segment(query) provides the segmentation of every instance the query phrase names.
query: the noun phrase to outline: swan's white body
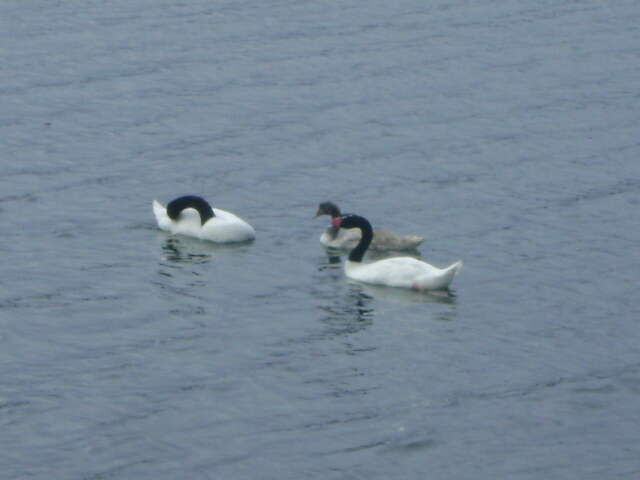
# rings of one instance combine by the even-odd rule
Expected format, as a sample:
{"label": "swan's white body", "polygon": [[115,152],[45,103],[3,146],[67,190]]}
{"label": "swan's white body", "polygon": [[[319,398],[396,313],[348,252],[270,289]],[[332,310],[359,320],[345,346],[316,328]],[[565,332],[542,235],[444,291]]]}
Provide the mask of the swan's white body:
{"label": "swan's white body", "polygon": [[[410,250],[415,249],[424,241],[424,237],[413,235],[397,235],[381,230],[374,230],[373,235],[373,239],[369,248],[372,250]],[[361,238],[361,233],[359,229],[339,229],[336,236],[332,239],[331,232],[331,227],[320,236],[320,242],[323,246],[331,248],[337,248],[352,249],[358,244]]]}
{"label": "swan's white body", "polygon": [[448,288],[455,276],[462,266],[463,261],[458,261],[443,269],[435,267],[423,261],[410,257],[396,257],[369,263],[355,262],[347,260],[345,264],[345,273],[347,277],[362,282],[393,287],[410,288],[417,290],[444,290]]}
{"label": "swan's white body", "polygon": [[251,240],[255,238],[255,231],[251,225],[231,212],[219,209],[213,208],[215,216],[206,221],[204,225],[201,224],[201,219],[198,211],[193,208],[187,208],[182,211],[178,220],[174,220],[169,217],[165,206],[154,200],[153,205],[153,210],[159,229],[175,234],[180,234],[218,243],[242,242]]}

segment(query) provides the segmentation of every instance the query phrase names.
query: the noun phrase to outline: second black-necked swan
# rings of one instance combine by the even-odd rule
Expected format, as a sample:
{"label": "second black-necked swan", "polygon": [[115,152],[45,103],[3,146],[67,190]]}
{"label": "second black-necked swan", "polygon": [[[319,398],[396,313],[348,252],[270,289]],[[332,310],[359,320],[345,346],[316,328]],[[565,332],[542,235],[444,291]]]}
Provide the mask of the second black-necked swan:
{"label": "second black-necked swan", "polygon": [[244,242],[255,238],[255,231],[253,227],[241,218],[230,212],[213,207],[204,199],[198,196],[189,195],[174,199],[165,207],[157,201],[153,200],[153,211],[159,228],[174,234],[180,234],[218,243]]}
{"label": "second black-necked swan", "polygon": [[410,288],[417,290],[446,290],[462,267],[462,261],[460,260],[443,269],[438,268],[425,262],[412,257],[401,257],[389,258],[369,263],[362,263],[363,256],[372,242],[373,230],[369,221],[363,217],[356,215],[345,215],[332,218],[332,225],[337,228],[350,229],[359,229],[361,233],[361,239],[355,248],[351,251],[345,264],[345,273],[347,277],[366,283],[395,287]]}

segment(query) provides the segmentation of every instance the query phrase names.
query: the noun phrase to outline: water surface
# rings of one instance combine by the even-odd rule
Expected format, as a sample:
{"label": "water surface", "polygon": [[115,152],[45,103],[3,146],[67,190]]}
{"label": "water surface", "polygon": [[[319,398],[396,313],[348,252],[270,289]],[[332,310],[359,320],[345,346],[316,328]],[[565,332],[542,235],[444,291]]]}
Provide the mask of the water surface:
{"label": "water surface", "polygon": [[[321,4],[307,1],[166,3],[144,0],[45,2],[32,0],[1,4],[0,218],[3,271],[0,284],[0,464],[6,479],[196,478],[441,479],[632,479],[640,476],[639,437],[640,350],[637,303],[640,171],[638,3],[494,1],[477,5],[449,0]],[[440,267],[460,258],[466,263],[449,296],[426,295],[358,284],[344,279],[341,255],[323,250],[317,241],[328,220],[311,218],[324,199],[370,219],[377,228],[427,236],[419,256]],[[249,220],[259,233],[254,243],[220,247],[162,233],[154,225],[150,202],[189,193],[201,195]]]}

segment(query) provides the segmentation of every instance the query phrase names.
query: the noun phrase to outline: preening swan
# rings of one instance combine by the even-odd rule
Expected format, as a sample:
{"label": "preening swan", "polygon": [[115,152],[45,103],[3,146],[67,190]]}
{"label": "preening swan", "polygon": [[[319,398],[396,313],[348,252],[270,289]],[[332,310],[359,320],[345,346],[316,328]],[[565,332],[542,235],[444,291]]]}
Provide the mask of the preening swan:
{"label": "preening swan", "polygon": [[153,200],[153,211],[159,228],[174,234],[180,234],[219,243],[241,242],[255,239],[255,231],[251,225],[232,213],[218,208],[212,208],[210,204],[202,198],[197,196],[183,196],[173,200],[165,207],[157,201]]}
{"label": "preening swan", "polygon": [[[424,237],[413,235],[396,235],[392,233],[376,229],[373,232],[373,239],[370,246],[371,250],[411,250],[416,248],[424,241]],[[361,232],[357,229],[349,230],[336,227],[332,225],[320,236],[320,243],[326,247],[351,249],[357,245],[361,238]],[[316,216],[329,215],[333,219],[341,216],[341,212],[337,205],[331,202],[324,202],[319,205]]]}
{"label": "preening swan", "polygon": [[372,241],[373,231],[370,222],[363,217],[356,215],[345,215],[332,218],[332,226],[345,229],[359,229],[361,233],[361,238],[358,244],[350,253],[348,259],[345,263],[345,272],[347,277],[367,283],[394,287],[411,288],[417,290],[444,290],[448,288],[456,274],[462,268],[462,261],[458,261],[443,269],[437,268],[423,261],[410,257],[400,257],[384,259],[370,263],[362,263],[362,259]]}

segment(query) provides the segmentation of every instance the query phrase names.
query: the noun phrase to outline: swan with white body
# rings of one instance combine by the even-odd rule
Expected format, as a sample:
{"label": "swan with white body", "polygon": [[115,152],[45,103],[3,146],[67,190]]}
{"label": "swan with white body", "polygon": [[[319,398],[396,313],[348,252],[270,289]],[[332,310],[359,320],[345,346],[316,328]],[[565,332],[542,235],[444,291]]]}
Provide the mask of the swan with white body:
{"label": "swan with white body", "polygon": [[343,215],[332,219],[332,225],[338,228],[349,229],[359,229],[361,233],[361,238],[358,244],[350,253],[348,259],[345,263],[345,274],[349,278],[366,283],[393,287],[410,288],[421,291],[430,290],[446,290],[462,267],[462,261],[458,261],[445,268],[441,269],[412,257],[398,257],[385,259],[369,263],[363,263],[362,259],[372,241],[373,230],[368,220],[358,215]]}
{"label": "swan with white body", "polygon": [[172,234],[179,234],[218,243],[244,242],[255,239],[255,231],[253,227],[241,218],[230,212],[213,207],[203,198],[196,196],[183,196],[173,200],[165,207],[157,201],[153,200],[153,211],[159,228]]}
{"label": "swan with white body", "polygon": [[[373,239],[370,246],[370,250],[376,250],[380,251],[389,250],[414,250],[424,241],[424,237],[416,235],[398,235],[381,230],[375,229],[373,232]],[[361,238],[361,234],[360,230],[356,229],[349,230],[332,225],[320,236],[320,243],[326,247],[337,248],[352,249],[357,245]],[[333,219],[341,216],[341,212],[337,205],[332,202],[324,202],[319,205],[316,216],[328,215]]]}

